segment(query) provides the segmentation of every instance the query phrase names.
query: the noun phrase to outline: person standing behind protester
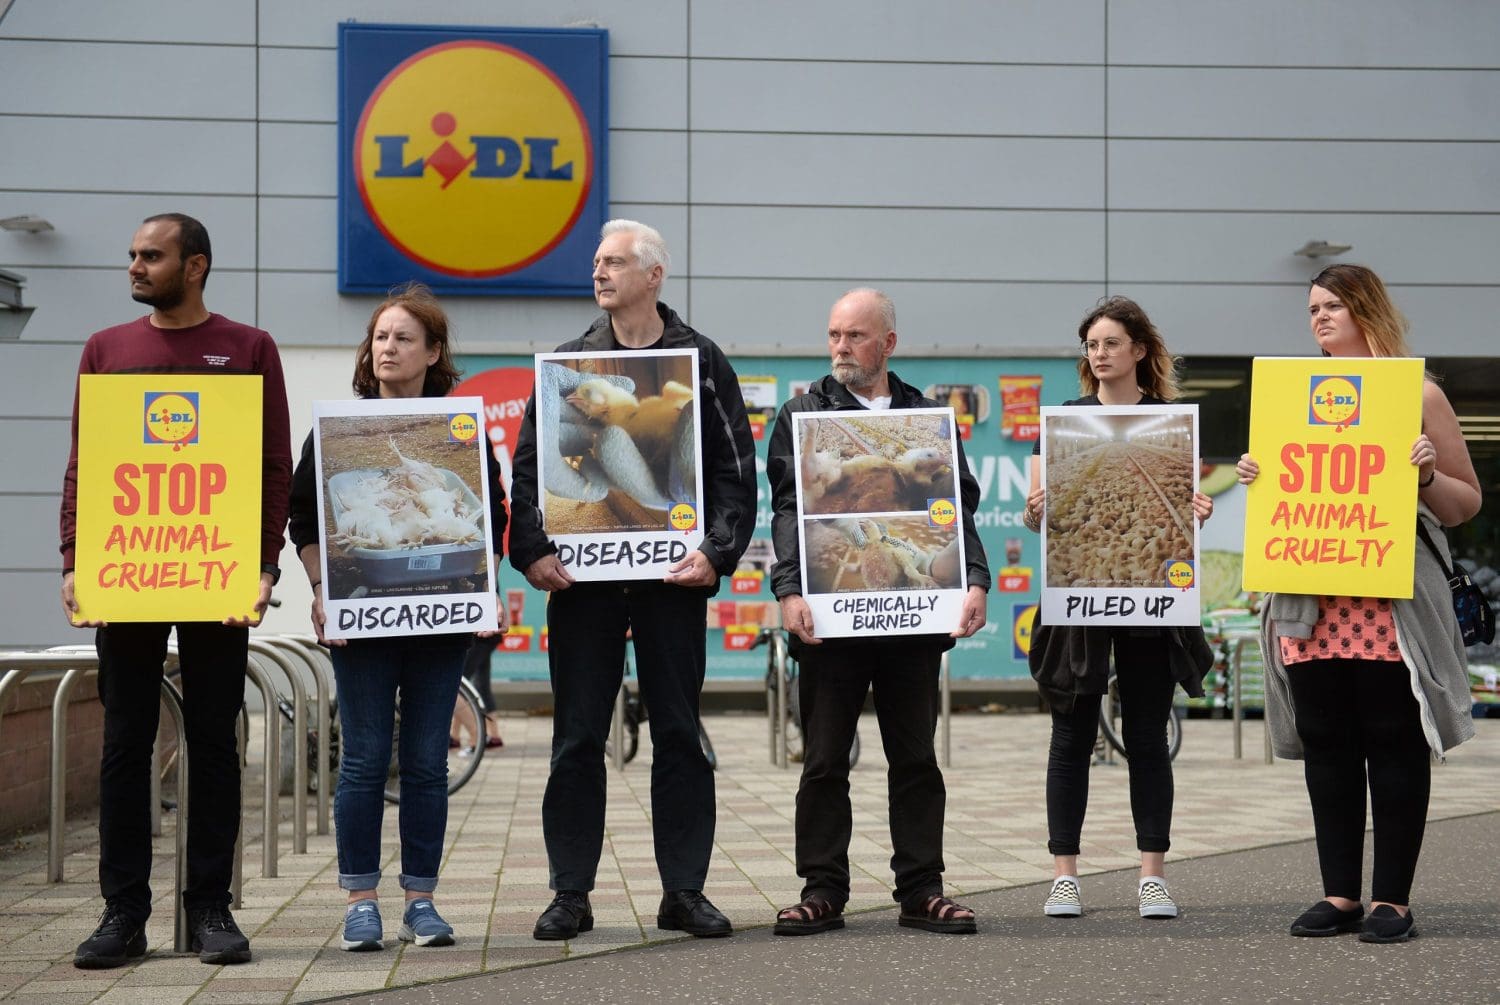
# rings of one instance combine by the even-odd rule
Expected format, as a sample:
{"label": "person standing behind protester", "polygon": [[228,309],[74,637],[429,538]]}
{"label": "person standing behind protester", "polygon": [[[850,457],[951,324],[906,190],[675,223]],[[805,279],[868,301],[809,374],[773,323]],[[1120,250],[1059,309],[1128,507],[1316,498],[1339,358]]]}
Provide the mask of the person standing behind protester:
{"label": "person standing behind protester", "polygon": [[[1325,897],[1291,923],[1292,936],[1328,936],[1359,930],[1362,942],[1402,942],[1418,934],[1409,902],[1424,833],[1430,789],[1430,761],[1473,736],[1465,653],[1445,575],[1430,548],[1419,542],[1416,549],[1412,600],[1270,594],[1262,604],[1262,650],[1266,664],[1267,717],[1275,752],[1285,758],[1303,757]],[[1407,324],[1378,276],[1363,265],[1339,264],[1324,269],[1311,282],[1307,304],[1312,335],[1325,356],[1348,358],[1408,357]],[[1428,378],[1422,388],[1422,432],[1411,446],[1409,461],[1418,468],[1418,523],[1451,566],[1442,526],[1457,526],[1478,514],[1483,496],[1454,410],[1439,386]],[[1367,787],[1374,835],[1371,913],[1364,916],[1361,884]],[[1259,464],[1247,453],[1237,465],[1240,482],[1249,485],[1259,476]]]}
{"label": "person standing behind protester", "polygon": [[[402,863],[399,881],[406,898],[399,938],[423,947],[453,944],[453,928],[439,915],[433,903],[446,829],[448,733],[464,661],[474,635],[461,632],[327,641],[322,597],[316,462],[310,433],[292,482],[290,535],[313,588],[312,621],[319,641],[330,646],[339,702],[341,758],[334,808],[340,887],[349,892],[341,943],[347,952],[383,949],[377,886],[381,877],[380,839],[398,696],[401,719],[399,759],[401,794],[399,820]],[[415,283],[396,289],[374,309],[356,354],[353,388],[361,398],[441,398],[450,392],[461,376],[453,364],[447,316],[428,288]],[[500,548],[507,520],[497,465],[488,464],[491,525],[495,547]],[[500,633],[507,627],[506,605],[496,600]],[[493,556],[498,584],[499,553]]]}
{"label": "person standing behind protester", "polygon": [[[1123,740],[1126,748],[1132,811],[1141,858],[1138,888],[1139,916],[1155,920],[1175,918],[1180,913],[1165,884],[1164,857],[1169,849],[1174,790],[1166,727],[1176,687],[1180,684],[1189,696],[1203,696],[1202,679],[1214,660],[1201,627],[1083,627],[1044,624],[1039,609],[1032,631],[1029,667],[1050,707],[1052,723],[1046,786],[1050,854],[1054,856],[1054,881],[1043,907],[1047,917],[1076,917],[1083,913],[1077,862],[1087,804],[1090,766],[1113,652],[1121,703]],[[1100,302],[1079,324],[1081,398],[1063,403],[1068,406],[1165,405],[1178,397],[1175,362],[1145,311],[1131,299],[1116,295]],[[1023,521],[1028,529],[1038,532],[1045,517],[1046,490],[1035,462]],[[1200,524],[1212,514],[1211,498],[1195,492],[1192,507]]]}
{"label": "person standing behind protester", "polygon": [[649,707],[653,756],[651,789],[655,855],[664,893],[657,914],[657,927],[704,937],[730,936],[732,924],[703,894],[713,843],[715,808],[713,772],[698,741],[699,702],[706,666],[707,599],[717,591],[720,577],[732,574],[752,535],[757,494],[753,442],[737,377],[724,353],[657,298],[670,262],[665,244],[656,229],[631,220],[611,220],[603,226],[593,265],[595,298],[604,313],[583,336],[559,346],[557,352],[692,348],[699,356],[699,379],[695,392],[702,430],[703,541],[661,579],[575,583],[544,528],[538,482],[537,395],[529,399],[514,454],[511,561],[534,588],[548,591],[549,663],[554,700],[551,768],[541,811],[554,899],[538,919],[532,936],[540,940],[570,939],[594,927],[590,899],[602,850],[606,789],[604,749],[611,713],[622,679],[627,629],[632,635],[643,702]]}
{"label": "person standing behind protester", "polygon": [[[87,970],[119,966],[146,954],[145,925],[151,911],[150,763],[160,715],[160,686],[169,632],[176,627],[189,757],[189,798],[192,809],[187,841],[187,882],[181,897],[188,914],[192,948],[206,964],[242,963],[251,960],[250,945],[229,911],[234,849],[240,825],[240,768],[235,727],[243,700],[249,626],[260,621],[280,573],[276,563],[282,547],[291,464],[286,397],[280,357],[269,334],[207,311],[202,296],[213,258],[207,229],[193,217],[170,212],[147,218],[136,232],[129,249],[131,298],[152,308],[149,316],[93,334],[83,350],[78,374],[131,373],[190,374],[253,374],[262,377],[261,573],[259,594],[250,617],[223,622],[78,623],[97,628],[98,686],[104,709],[104,741],[100,774],[100,886],[106,905],[97,929],[77,949],[73,965]],[[73,572],[77,517],[78,401],[75,394],[71,444],[61,504],[62,604],[70,622],[78,613]]]}
{"label": "person standing behind protester", "polygon": [[[938,682],[942,653],[984,626],[989,576],[985,552],[972,519],[980,492],[959,444],[958,460],[967,590],[958,625],[950,634],[827,640],[816,638],[810,608],[803,595],[793,437],[793,413],[938,407],[887,369],[897,341],[894,304],[883,292],[862,287],[846,293],[832,308],[828,330],[832,372],[779,410],[768,451],[767,475],[773,496],[773,536],[777,558],[771,579],[799,664],[798,686],[806,753],[796,801],[796,869],[805,882],[800,903],[777,913],[775,935],[807,935],[844,927],[843,910],[850,896],[848,853],[852,824],[849,784],[849,754],[865,698],[872,688],[888,769],[894,898],[901,907],[899,925],[948,934],[968,934],[978,930],[974,911],[943,896],[942,836],[947,795],[933,744],[940,704]],[[947,549],[929,560],[934,574]],[[959,570],[952,568],[942,578],[960,582]]]}

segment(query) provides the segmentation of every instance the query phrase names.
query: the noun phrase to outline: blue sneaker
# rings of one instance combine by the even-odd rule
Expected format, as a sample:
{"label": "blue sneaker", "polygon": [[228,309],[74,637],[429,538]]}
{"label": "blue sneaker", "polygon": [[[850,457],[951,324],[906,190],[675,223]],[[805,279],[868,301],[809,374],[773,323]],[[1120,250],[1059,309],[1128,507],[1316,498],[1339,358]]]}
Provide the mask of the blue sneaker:
{"label": "blue sneaker", "polygon": [[377,900],[365,899],[350,904],[346,912],[341,945],[342,950],[358,952],[382,950],[383,927]]}
{"label": "blue sneaker", "polygon": [[418,946],[448,946],[454,943],[453,929],[437,912],[431,898],[420,898],[407,903],[398,935],[401,941],[413,942]]}

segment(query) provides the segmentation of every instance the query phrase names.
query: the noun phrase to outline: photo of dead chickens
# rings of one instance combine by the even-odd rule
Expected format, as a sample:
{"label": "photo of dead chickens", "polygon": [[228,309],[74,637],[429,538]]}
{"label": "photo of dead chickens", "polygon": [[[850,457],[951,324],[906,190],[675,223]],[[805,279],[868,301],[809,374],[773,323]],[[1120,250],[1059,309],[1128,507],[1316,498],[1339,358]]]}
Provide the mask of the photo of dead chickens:
{"label": "photo of dead chickens", "polygon": [[466,444],[451,437],[448,413],[322,416],[317,419],[323,486],[328,595],[332,601],[401,594],[483,592],[487,587],[487,516],[484,509],[479,436]]}
{"label": "photo of dead chickens", "polygon": [[698,508],[699,435],[695,399],[697,355],[690,349],[592,354],[553,354],[539,358],[536,388],[539,480],[542,491],[544,523],[550,535],[669,530],[669,512],[680,503]]}
{"label": "photo of dead chickens", "polygon": [[806,588],[812,594],[882,591],[952,589],[962,587],[961,522],[955,508],[945,523],[933,519],[935,500],[958,501],[949,413],[907,414],[903,412],[854,417],[798,414],[798,485],[802,513]]}
{"label": "photo of dead chickens", "polygon": [[1168,562],[1194,559],[1193,475],[1196,464],[1192,414],[1185,413],[1046,416],[1044,423],[1046,477],[1045,538],[1046,584],[1050,587],[1163,587]]}

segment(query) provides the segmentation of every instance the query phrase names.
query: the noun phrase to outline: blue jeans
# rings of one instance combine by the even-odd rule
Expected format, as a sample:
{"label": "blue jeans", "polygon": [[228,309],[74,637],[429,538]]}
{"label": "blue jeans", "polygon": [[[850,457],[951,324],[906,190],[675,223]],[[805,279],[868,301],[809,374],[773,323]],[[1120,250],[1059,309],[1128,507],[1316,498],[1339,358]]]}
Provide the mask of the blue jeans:
{"label": "blue jeans", "polygon": [[340,888],[347,890],[375,889],[381,877],[380,841],[385,788],[392,749],[395,710],[399,691],[401,722],[399,755],[401,794],[398,814],[403,868],[398,881],[404,890],[432,892],[436,887],[448,812],[447,774],[448,736],[469,636],[458,634],[354,640],[331,650],[337,687],[340,727],[341,761],[334,806]]}

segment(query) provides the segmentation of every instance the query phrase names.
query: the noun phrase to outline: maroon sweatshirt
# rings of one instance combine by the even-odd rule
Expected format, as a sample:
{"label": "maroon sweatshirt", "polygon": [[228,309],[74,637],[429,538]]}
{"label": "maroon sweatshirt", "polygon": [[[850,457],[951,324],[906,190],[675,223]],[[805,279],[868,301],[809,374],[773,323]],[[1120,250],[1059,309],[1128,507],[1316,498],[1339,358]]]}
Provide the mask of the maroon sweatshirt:
{"label": "maroon sweatshirt", "polygon": [[[262,563],[275,566],[281,553],[288,516],[291,463],[288,410],[282,367],[276,345],[268,333],[212,313],[205,322],[183,329],[158,329],[146,317],[97,332],[85,343],[78,374],[137,373],[186,374],[256,374],[262,376]],[[72,418],[72,443],[64,481],[60,518],[61,548],[64,572],[74,568],[77,501],[78,400],[76,384]]]}

